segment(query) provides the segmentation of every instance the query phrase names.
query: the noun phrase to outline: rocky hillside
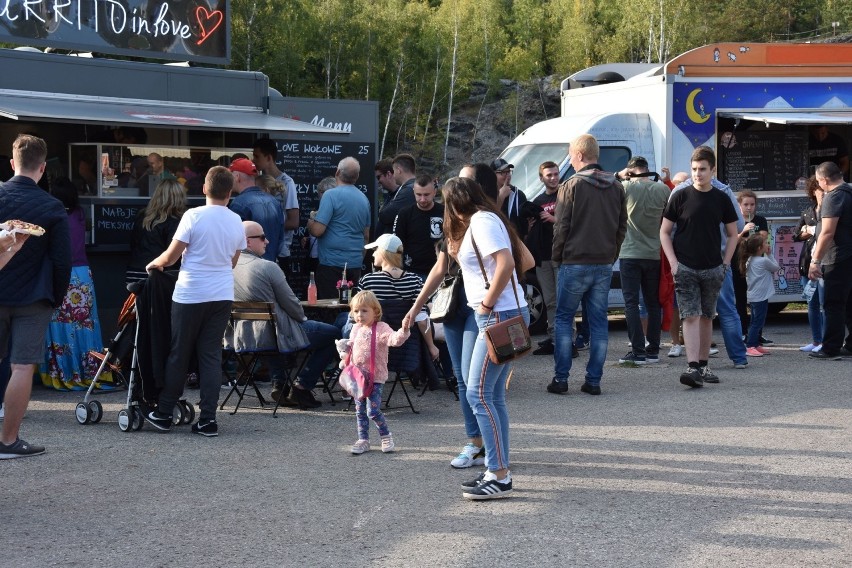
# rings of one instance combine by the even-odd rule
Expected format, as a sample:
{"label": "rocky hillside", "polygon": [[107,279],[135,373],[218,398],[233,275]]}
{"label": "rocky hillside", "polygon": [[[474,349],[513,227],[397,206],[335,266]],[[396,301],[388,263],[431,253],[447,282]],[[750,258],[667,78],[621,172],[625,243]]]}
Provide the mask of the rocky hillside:
{"label": "rocky hillside", "polygon": [[433,172],[441,179],[456,175],[463,164],[470,162],[480,162],[491,163],[518,133],[537,122],[558,116],[560,111],[560,96],[559,85],[562,79],[554,75],[539,80],[522,83],[506,80],[500,80],[497,87],[488,88],[486,84],[480,82],[473,85],[467,99],[455,103],[450,130],[446,164],[442,163],[447,124],[447,118],[439,119],[437,131],[432,132],[423,150],[416,148],[399,149],[414,153],[420,171]]}

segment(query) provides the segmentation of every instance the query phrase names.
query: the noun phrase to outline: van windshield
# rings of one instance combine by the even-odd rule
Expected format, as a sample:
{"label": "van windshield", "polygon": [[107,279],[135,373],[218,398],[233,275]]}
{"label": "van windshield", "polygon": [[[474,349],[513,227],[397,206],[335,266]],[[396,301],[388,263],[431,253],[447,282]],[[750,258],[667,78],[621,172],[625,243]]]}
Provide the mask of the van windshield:
{"label": "van windshield", "polygon": [[[600,156],[599,163],[605,172],[618,172],[625,168],[632,155],[628,147],[602,146],[600,149]],[[566,168],[560,178],[560,182],[565,181],[575,173],[574,167],[566,163]]]}
{"label": "van windshield", "polygon": [[539,166],[546,161],[552,161],[560,165],[567,159],[569,143],[556,143],[552,144],[533,144],[510,147],[500,156],[514,166],[511,183],[522,190],[529,199],[540,193],[542,186],[538,173]]}

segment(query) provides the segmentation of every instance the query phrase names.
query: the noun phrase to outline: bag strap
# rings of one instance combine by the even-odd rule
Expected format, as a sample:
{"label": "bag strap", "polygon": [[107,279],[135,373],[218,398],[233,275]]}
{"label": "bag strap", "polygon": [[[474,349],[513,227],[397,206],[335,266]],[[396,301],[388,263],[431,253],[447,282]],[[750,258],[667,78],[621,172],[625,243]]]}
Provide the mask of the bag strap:
{"label": "bag strap", "polygon": [[371,378],[375,376],[375,365],[376,343],[376,336],[377,322],[374,322],[372,327],[371,340],[370,368],[370,374]]}
{"label": "bag strap", "polygon": [[[485,283],[485,288],[486,290],[490,288],[490,284],[484,266],[482,257],[472,233],[471,234],[471,241],[477,257],[478,261]],[[521,308],[520,309],[519,299],[517,294],[514,270],[509,278],[512,284],[512,289],[519,312]]]}

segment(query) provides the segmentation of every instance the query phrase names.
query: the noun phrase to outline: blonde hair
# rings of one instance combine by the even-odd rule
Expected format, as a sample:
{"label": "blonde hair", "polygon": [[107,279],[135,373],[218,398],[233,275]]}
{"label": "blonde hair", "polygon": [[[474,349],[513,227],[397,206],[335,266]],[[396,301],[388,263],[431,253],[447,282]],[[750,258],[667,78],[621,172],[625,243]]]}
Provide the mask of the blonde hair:
{"label": "blonde hair", "polygon": [[181,218],[187,208],[186,199],[186,194],[182,185],[175,179],[169,178],[163,180],[158,184],[150,201],[145,211],[142,223],[145,230],[151,230],[157,225],[163,222],[170,217]]}
{"label": "blonde hair", "polygon": [[286,202],[287,191],[283,182],[276,179],[273,176],[266,174],[255,177],[255,183],[263,190],[267,193],[274,196],[281,195],[283,196]]}
{"label": "blonde hair", "polygon": [[391,252],[387,250],[383,249],[377,249],[376,259],[380,262],[386,262],[397,268],[402,269],[403,267],[403,256],[402,252]]}
{"label": "blonde hair", "polygon": [[354,295],[349,302],[351,312],[360,307],[370,308],[375,312],[375,321],[380,321],[382,317],[382,307],[375,294],[371,291],[367,290],[363,290]]}
{"label": "blonde hair", "polygon": [[586,161],[589,162],[598,161],[600,154],[599,146],[596,139],[591,134],[582,134],[573,140],[570,144],[572,150],[582,153]]}

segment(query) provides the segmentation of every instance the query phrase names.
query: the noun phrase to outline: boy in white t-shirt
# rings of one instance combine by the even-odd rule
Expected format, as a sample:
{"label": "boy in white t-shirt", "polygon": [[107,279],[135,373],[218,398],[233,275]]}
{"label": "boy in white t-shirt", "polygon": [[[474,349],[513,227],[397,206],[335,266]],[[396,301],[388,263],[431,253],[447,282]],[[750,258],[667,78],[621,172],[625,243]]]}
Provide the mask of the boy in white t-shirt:
{"label": "boy in white t-shirt", "polygon": [[145,418],[150,425],[164,433],[171,429],[173,408],[183,392],[186,374],[193,352],[198,356],[200,388],[200,414],[198,422],[191,427],[193,432],[207,437],[218,436],[218,429],[215,418],[220,388],[222,338],[230,313],[234,290],[233,271],[241,250],[247,245],[240,217],[226,208],[234,181],[231,172],[226,168],[217,166],[210,169],[206,176],[203,191],[206,197],[206,205],[188,210],[182,218],[169,248],[145,267],[149,271],[163,269],[182,259],[179,275],[172,299],[171,324],[172,346],[167,363],[163,388],[160,395],[157,409],[148,413]]}

